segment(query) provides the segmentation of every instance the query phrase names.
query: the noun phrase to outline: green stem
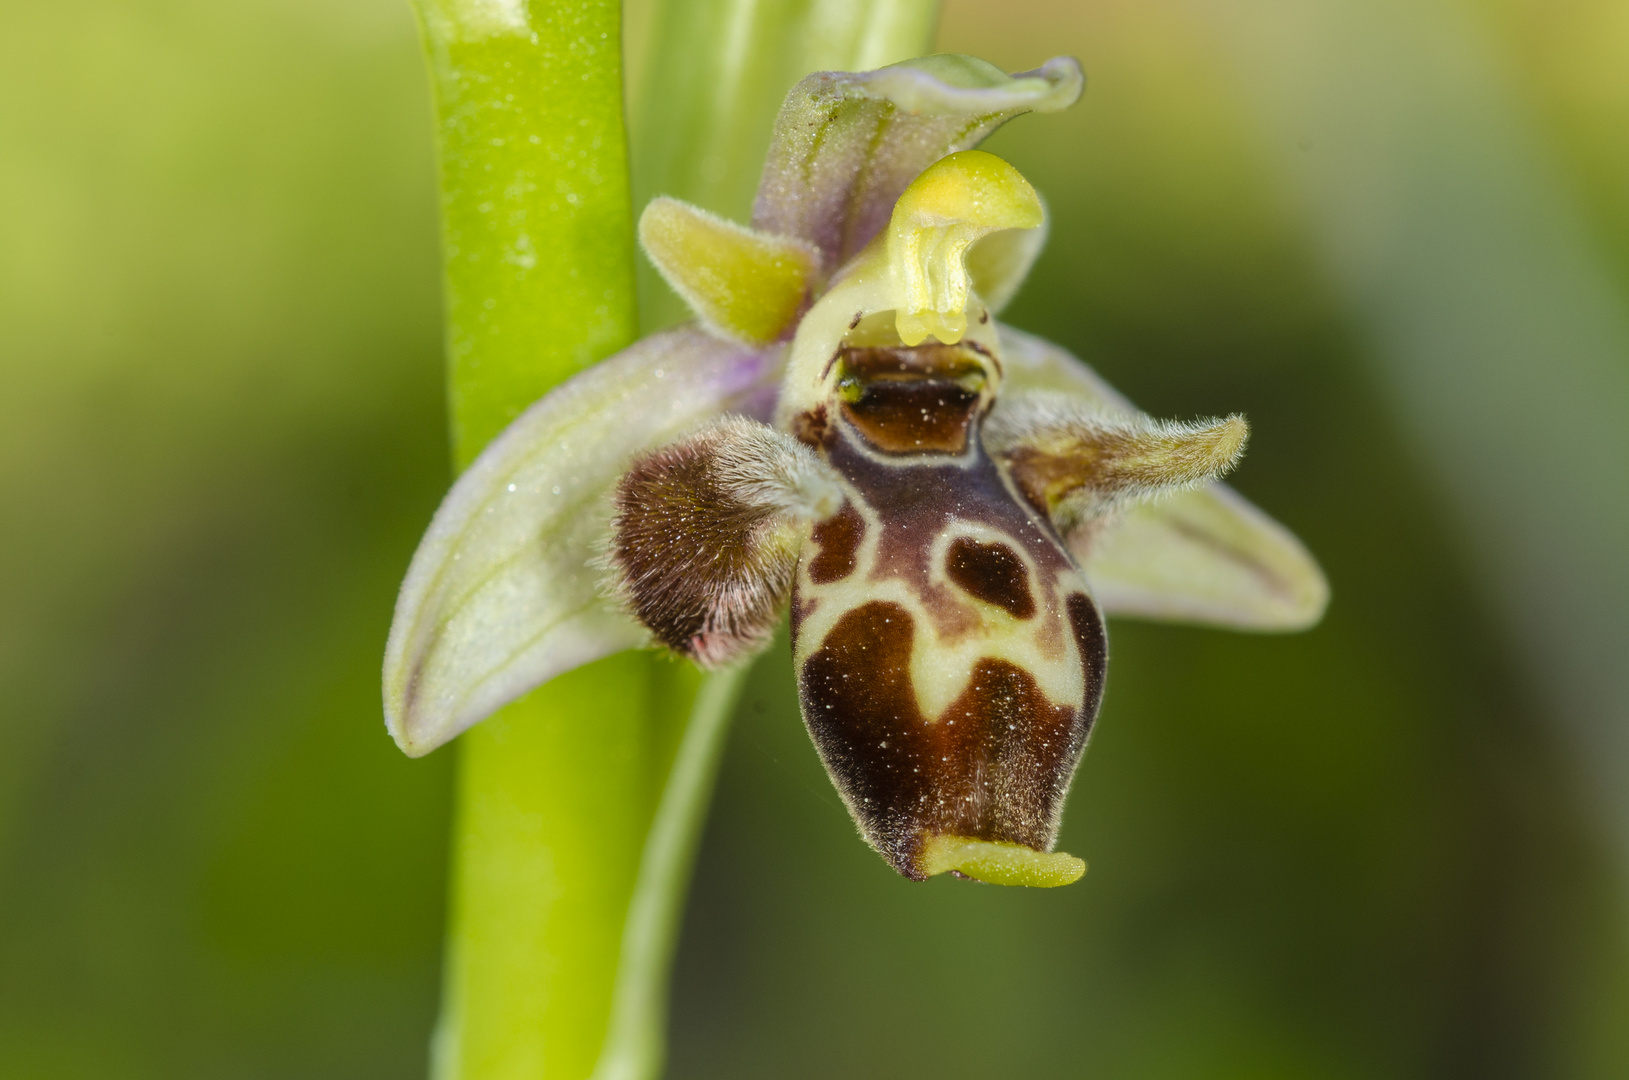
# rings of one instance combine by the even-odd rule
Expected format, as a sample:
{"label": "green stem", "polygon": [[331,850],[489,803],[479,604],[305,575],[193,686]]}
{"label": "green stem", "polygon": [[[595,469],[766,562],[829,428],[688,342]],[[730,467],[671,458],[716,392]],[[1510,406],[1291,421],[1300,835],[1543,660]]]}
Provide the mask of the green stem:
{"label": "green stem", "polygon": [[454,880],[442,1019],[436,1034],[434,1075],[440,1080],[528,1080],[589,1076],[601,1053],[613,1008],[629,908],[642,888],[640,864],[700,676],[691,667],[640,653],[624,653],[563,676],[487,720],[462,738],[455,824]]}
{"label": "green stem", "polygon": [[[660,1072],[668,971],[694,851],[741,671],[703,678],[689,665],[629,652],[571,672],[509,706],[461,738],[443,1011],[432,1056],[436,1080],[642,1080]],[[461,468],[527,405],[576,372],[629,343],[635,335],[633,231],[623,119],[619,8],[608,0],[417,0],[432,77],[440,155],[453,453]],[[754,184],[774,110],[787,88],[810,69],[874,66],[926,51],[936,4],[922,1],[702,0],[658,12],[657,25],[689,25],[689,31],[659,37],[646,90],[684,82],[687,99],[670,105]],[[652,139],[643,160],[681,195],[710,173],[684,165],[687,143]],[[690,88],[696,72],[734,71],[728,84]]]}
{"label": "green stem", "polygon": [[[625,654],[569,674],[492,717],[461,740],[445,994],[434,1054],[437,1077],[493,1080],[588,1076],[598,1057],[611,1010],[625,920],[653,816],[700,677],[691,668],[642,654]],[[501,0],[421,0],[419,7],[432,74],[440,154],[448,330],[449,386],[455,459],[463,466],[526,405],[569,376],[630,342],[635,334],[632,221],[622,117],[619,7],[605,0],[524,3]]]}
{"label": "green stem", "polygon": [[519,412],[559,382],[631,342],[636,332],[632,220],[622,115],[619,6],[611,0],[417,0],[432,74],[440,155],[450,394],[455,459],[464,466]]}

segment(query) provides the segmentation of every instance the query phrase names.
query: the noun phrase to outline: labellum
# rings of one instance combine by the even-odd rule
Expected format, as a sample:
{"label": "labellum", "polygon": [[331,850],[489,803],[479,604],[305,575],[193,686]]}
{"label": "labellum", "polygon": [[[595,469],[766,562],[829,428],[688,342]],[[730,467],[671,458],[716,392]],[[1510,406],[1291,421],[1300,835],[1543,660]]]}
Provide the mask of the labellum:
{"label": "labellum", "polygon": [[423,754],[543,680],[602,654],[652,641],[708,667],[736,663],[764,648],[789,607],[800,704],[817,749],[864,837],[897,872],[918,880],[945,871],[997,883],[1056,886],[1079,878],[1085,864],[1054,849],[1064,799],[1104,694],[1107,613],[1178,619],[1253,629],[1301,629],[1319,618],[1328,593],[1316,565],[1290,534],[1215,481],[1238,461],[1248,431],[1242,419],[1160,424],[1137,412],[1067,353],[995,321],[1039,250],[1045,229],[1042,201],[1013,167],[972,146],[1014,114],[1069,106],[1083,83],[1071,59],[1012,77],[968,57],[931,57],[871,73],[818,73],[796,87],[782,110],[750,229],[670,199],[653,200],[640,222],[644,250],[695,312],[697,323],[650,337],[539,401],[461,478],[434,521],[404,585],[385,663],[386,722],[407,753]]}

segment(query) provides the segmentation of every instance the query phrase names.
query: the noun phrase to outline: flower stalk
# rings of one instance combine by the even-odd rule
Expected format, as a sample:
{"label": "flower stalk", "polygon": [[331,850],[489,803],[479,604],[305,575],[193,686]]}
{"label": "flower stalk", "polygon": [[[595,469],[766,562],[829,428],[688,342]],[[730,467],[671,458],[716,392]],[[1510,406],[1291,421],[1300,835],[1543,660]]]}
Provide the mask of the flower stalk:
{"label": "flower stalk", "polygon": [[620,12],[616,0],[567,0],[528,4],[522,0],[417,0],[433,87],[441,176],[450,400],[455,460],[463,468],[513,417],[553,386],[627,344],[635,335],[633,232],[622,102]]}
{"label": "flower stalk", "polygon": [[[741,668],[703,678],[692,666],[644,653],[623,652],[569,672],[505,707],[461,741],[444,996],[431,1065],[438,1080],[648,1077],[660,1072],[668,967],[695,846]],[[610,0],[416,0],[432,80],[442,199],[452,458],[461,470],[524,409],[556,385],[633,341],[637,324],[632,210],[624,126],[620,5]],[[693,31],[666,35],[652,52],[646,90],[693,119],[708,146],[729,144],[754,173],[774,108],[791,82],[817,67],[874,66],[927,51],[937,5],[931,0],[894,0],[881,4],[680,4],[656,17],[671,26],[731,10],[751,31],[744,35]],[[699,165],[685,157],[689,144],[653,145],[642,160],[675,193],[712,203],[703,181],[717,184],[717,148]],[[731,72],[731,85],[682,86],[696,72]],[[761,131],[735,113],[761,109]]]}
{"label": "flower stalk", "polygon": [[[443,1011],[436,1038],[433,1069],[441,1079],[587,1076],[599,1059],[614,998],[625,924],[647,838],[701,678],[692,669],[645,654],[624,653],[571,673],[504,709],[461,745]],[[418,5],[433,83],[441,175],[453,459],[463,468],[523,409],[555,385],[631,341],[636,333],[632,222],[623,120],[619,5],[608,0],[546,3],[422,1]]]}

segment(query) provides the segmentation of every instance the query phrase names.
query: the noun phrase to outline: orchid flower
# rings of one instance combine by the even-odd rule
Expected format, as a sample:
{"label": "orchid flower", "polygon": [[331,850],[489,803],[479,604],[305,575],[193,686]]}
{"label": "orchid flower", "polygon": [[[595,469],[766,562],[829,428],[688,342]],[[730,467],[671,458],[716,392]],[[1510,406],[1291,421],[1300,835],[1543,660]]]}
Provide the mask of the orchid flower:
{"label": "orchid flower", "polygon": [[864,837],[897,872],[918,880],[946,871],[998,884],[1059,885],[1079,878],[1085,864],[1053,849],[1065,796],[1105,687],[1105,614],[1260,630],[1305,629],[1321,617],[1328,591],[1317,565],[1293,535],[1218,481],[1241,456],[1248,429],[1242,417],[1169,424],[1146,417],[1067,351],[994,319],[1021,284],[1046,236],[1044,204],[1013,166],[973,147],[1012,116],[1069,107],[1084,87],[1079,63],[1064,57],[1011,77],[974,58],[940,55],[861,73],[817,72],[791,90],[775,126],[750,228],[666,197],[651,201],[640,221],[641,245],[696,319],[646,338],[546,395],[502,433],[456,483],[437,513],[402,584],[383,675],[388,728],[405,753],[422,756],[554,675],[622,649],[659,645],[708,668],[735,664],[765,648],[789,608],[800,706],[822,760]]}

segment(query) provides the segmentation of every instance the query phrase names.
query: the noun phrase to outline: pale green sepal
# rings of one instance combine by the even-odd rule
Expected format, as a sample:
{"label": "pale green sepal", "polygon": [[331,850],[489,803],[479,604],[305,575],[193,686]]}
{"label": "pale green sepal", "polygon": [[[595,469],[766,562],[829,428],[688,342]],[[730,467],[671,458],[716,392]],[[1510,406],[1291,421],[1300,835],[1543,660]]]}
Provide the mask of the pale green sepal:
{"label": "pale green sepal", "polygon": [[681,296],[702,323],[725,337],[761,345],[778,340],[792,329],[807,302],[820,257],[809,245],[791,238],[747,228],[675,199],[660,196],[648,204],[639,221],[639,237],[644,251],[671,287]]}
{"label": "pale green sepal", "polygon": [[[1266,631],[1296,631],[1317,624],[1328,604],[1329,586],[1315,559],[1292,533],[1223,483],[1212,484],[1132,507],[1106,528],[1070,538],[1100,607],[1108,614]],[[1058,346],[1003,324],[999,328],[1002,357],[1006,366],[1005,393],[1048,389],[1075,395],[1112,414],[1139,414],[1134,406],[1073,355]]]}
{"label": "pale green sepal", "polygon": [[1078,61],[1067,57],[1053,58],[1036,71],[1010,76],[975,58],[939,54],[867,72],[819,72],[804,79],[789,93],[776,122],[754,210],[754,227],[807,241],[820,250],[829,273],[861,251],[887,224],[897,199],[924,169],[946,155],[974,147],[1008,119],[1029,111],[1057,111],[1077,101],[1085,82]]}
{"label": "pale green sepal", "polygon": [[1080,879],[1086,871],[1086,863],[1079,858],[1060,852],[1043,852],[1018,844],[944,835],[928,837],[918,861],[924,875],[932,876],[953,870],[982,882],[1001,885],[1052,888],[1070,884]]}
{"label": "pale green sepal", "polygon": [[1216,484],[1129,508],[1118,521],[1091,540],[1083,566],[1097,602],[1106,613],[1172,621],[1214,624],[1240,629],[1291,631],[1306,629],[1320,621],[1329,598],[1328,584],[1312,556],[1293,534],[1226,485]]}
{"label": "pale green sepal", "polygon": [[416,553],[400,593],[386,651],[383,682],[387,728],[405,752],[416,757],[442,745],[507,702],[565,671],[647,640],[645,631],[601,596],[599,574],[592,564],[608,532],[609,493],[632,457],[726,411],[763,411],[779,373],[783,349],[746,350],[688,325],[651,336],[565,383],[528,409],[480,454],[447,495]]}

